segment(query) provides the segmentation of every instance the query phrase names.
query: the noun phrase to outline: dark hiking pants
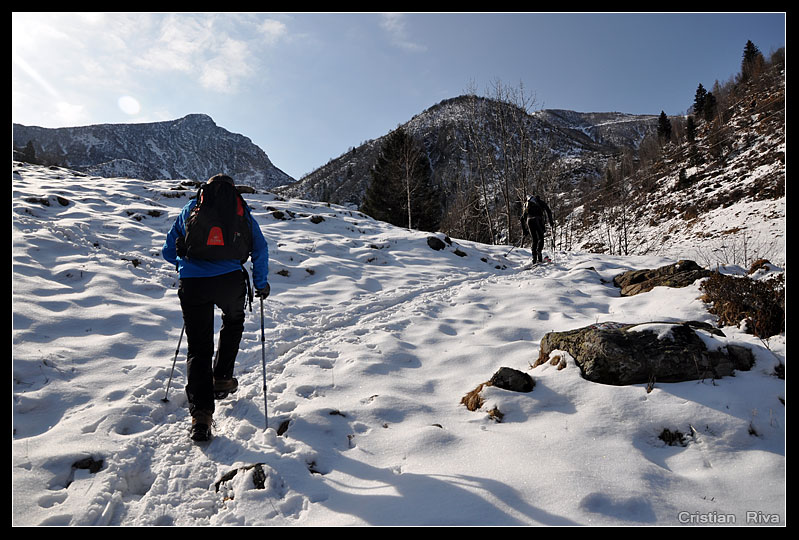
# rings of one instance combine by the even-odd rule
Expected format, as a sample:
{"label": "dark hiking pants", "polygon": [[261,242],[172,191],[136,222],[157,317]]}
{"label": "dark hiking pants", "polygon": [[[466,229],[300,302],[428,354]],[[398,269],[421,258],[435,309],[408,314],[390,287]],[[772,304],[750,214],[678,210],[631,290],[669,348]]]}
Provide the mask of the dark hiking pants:
{"label": "dark hiking pants", "polygon": [[542,252],[544,244],[545,225],[543,219],[538,217],[527,218],[527,225],[531,238],[531,247],[533,262],[542,262]]}
{"label": "dark hiking pants", "polygon": [[[237,271],[226,274],[212,277],[186,278],[181,279],[178,293],[184,320],[188,346],[187,363],[187,380],[186,389],[190,413],[198,409],[212,413],[215,407],[214,403],[213,378],[232,378],[236,356],[238,352],[245,318],[246,281],[243,271]],[[217,354],[214,359],[214,306],[220,307],[222,314],[222,326],[220,331]]]}

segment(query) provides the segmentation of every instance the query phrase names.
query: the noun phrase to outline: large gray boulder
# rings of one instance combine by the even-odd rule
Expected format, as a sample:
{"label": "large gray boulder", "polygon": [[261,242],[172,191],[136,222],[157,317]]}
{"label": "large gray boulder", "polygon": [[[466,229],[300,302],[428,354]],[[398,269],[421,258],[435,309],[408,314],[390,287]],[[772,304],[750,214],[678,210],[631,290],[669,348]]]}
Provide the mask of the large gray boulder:
{"label": "large gray boulder", "polygon": [[680,323],[652,323],[640,324],[602,323],[564,332],[552,332],[545,335],[541,341],[539,355],[534,367],[549,361],[551,352],[558,350],[566,351],[573,357],[587,380],[603,384],[618,385],[709,379],[732,375],[735,370],[749,370],[754,362],[751,350],[742,346],[726,343],[720,330],[714,328],[709,324],[691,321]]}
{"label": "large gray boulder", "polygon": [[620,288],[622,296],[630,296],[649,291],[656,286],[683,287],[690,285],[697,280],[711,275],[711,271],[704,269],[692,260],[681,260],[676,263],[655,269],[631,270],[618,275],[613,279],[614,285]]}

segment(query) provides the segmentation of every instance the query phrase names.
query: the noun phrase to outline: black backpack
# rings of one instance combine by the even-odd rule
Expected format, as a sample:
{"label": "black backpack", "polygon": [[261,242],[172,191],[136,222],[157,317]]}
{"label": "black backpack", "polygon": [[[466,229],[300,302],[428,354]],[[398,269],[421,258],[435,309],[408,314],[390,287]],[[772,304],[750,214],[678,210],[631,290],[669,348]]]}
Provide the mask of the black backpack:
{"label": "black backpack", "polygon": [[526,202],[524,208],[523,215],[529,218],[535,218],[544,217],[544,210],[535,198],[530,197]]}
{"label": "black backpack", "polygon": [[234,259],[244,263],[252,252],[252,234],[249,217],[250,211],[246,203],[234,185],[221,181],[202,184],[198,191],[197,202],[186,221],[185,252],[186,257],[208,260],[217,260]]}

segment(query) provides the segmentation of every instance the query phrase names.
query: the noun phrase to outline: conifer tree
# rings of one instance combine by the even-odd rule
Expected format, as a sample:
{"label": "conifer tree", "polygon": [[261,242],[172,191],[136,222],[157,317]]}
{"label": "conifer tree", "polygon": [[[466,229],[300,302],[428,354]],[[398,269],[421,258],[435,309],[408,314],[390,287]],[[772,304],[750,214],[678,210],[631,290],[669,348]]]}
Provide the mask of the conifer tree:
{"label": "conifer tree", "polygon": [[657,131],[660,139],[666,142],[670,141],[672,128],[671,123],[664,111],[662,111],[659,118]]}
{"label": "conifer tree", "polygon": [[387,135],[372,171],[372,180],[366,191],[361,210],[376,219],[397,225],[414,229],[433,231],[437,228],[441,217],[441,195],[433,184],[430,163],[424,150],[404,129],[400,128]]}
{"label": "conifer tree", "polygon": [[37,163],[36,158],[36,154],[34,146],[32,141],[28,141],[22,153],[22,158],[25,162],[30,163]]}
{"label": "conifer tree", "polygon": [[694,100],[694,104],[693,109],[695,114],[699,115],[703,114],[707,92],[704,88],[702,84],[700,83],[696,91]]}
{"label": "conifer tree", "polygon": [[741,68],[741,77],[743,81],[749,80],[761,70],[765,61],[763,55],[750,39],[745,45]]}
{"label": "conifer tree", "polygon": [[693,116],[688,116],[686,123],[686,136],[690,142],[694,142],[696,134],[696,125]]}

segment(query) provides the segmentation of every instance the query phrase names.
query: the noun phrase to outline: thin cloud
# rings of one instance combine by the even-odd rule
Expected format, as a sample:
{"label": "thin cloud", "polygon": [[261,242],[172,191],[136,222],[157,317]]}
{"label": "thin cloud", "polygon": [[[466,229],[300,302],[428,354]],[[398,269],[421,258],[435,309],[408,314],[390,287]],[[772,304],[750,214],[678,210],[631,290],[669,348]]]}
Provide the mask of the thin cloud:
{"label": "thin cloud", "polygon": [[140,67],[157,71],[168,71],[191,72],[205,59],[206,54],[211,48],[213,37],[209,27],[194,19],[171,16],[164,19],[160,25],[159,35],[153,40],[151,45],[134,61]]}
{"label": "thin cloud", "polygon": [[287,35],[288,31],[287,27],[283,22],[272,19],[267,19],[258,24],[258,29],[268,44],[272,45],[282,38]]}
{"label": "thin cloud", "polygon": [[253,71],[247,60],[251,55],[247,45],[243,42],[228,37],[221,45],[216,53],[202,68],[201,83],[205,88],[231,94],[236,91],[240,81],[250,75]]}
{"label": "thin cloud", "polygon": [[[250,62],[257,61],[258,55],[254,50],[255,43],[232,37],[226,30],[215,24],[213,17],[200,19],[184,15],[172,15],[162,21],[159,35],[154,41],[135,62],[141,68],[159,71],[172,71],[195,75],[198,83],[206,89],[223,93],[235,93],[243,82],[255,71]],[[285,26],[277,21],[265,21],[256,28],[258,34],[267,37],[267,44],[273,43],[287,32]],[[239,34],[246,36],[246,31]]]}
{"label": "thin cloud", "polygon": [[410,52],[422,52],[426,51],[426,47],[413,41],[409,38],[406,26],[407,19],[404,14],[398,13],[385,13],[381,15],[380,26],[386,33],[391,43],[397,47]]}

